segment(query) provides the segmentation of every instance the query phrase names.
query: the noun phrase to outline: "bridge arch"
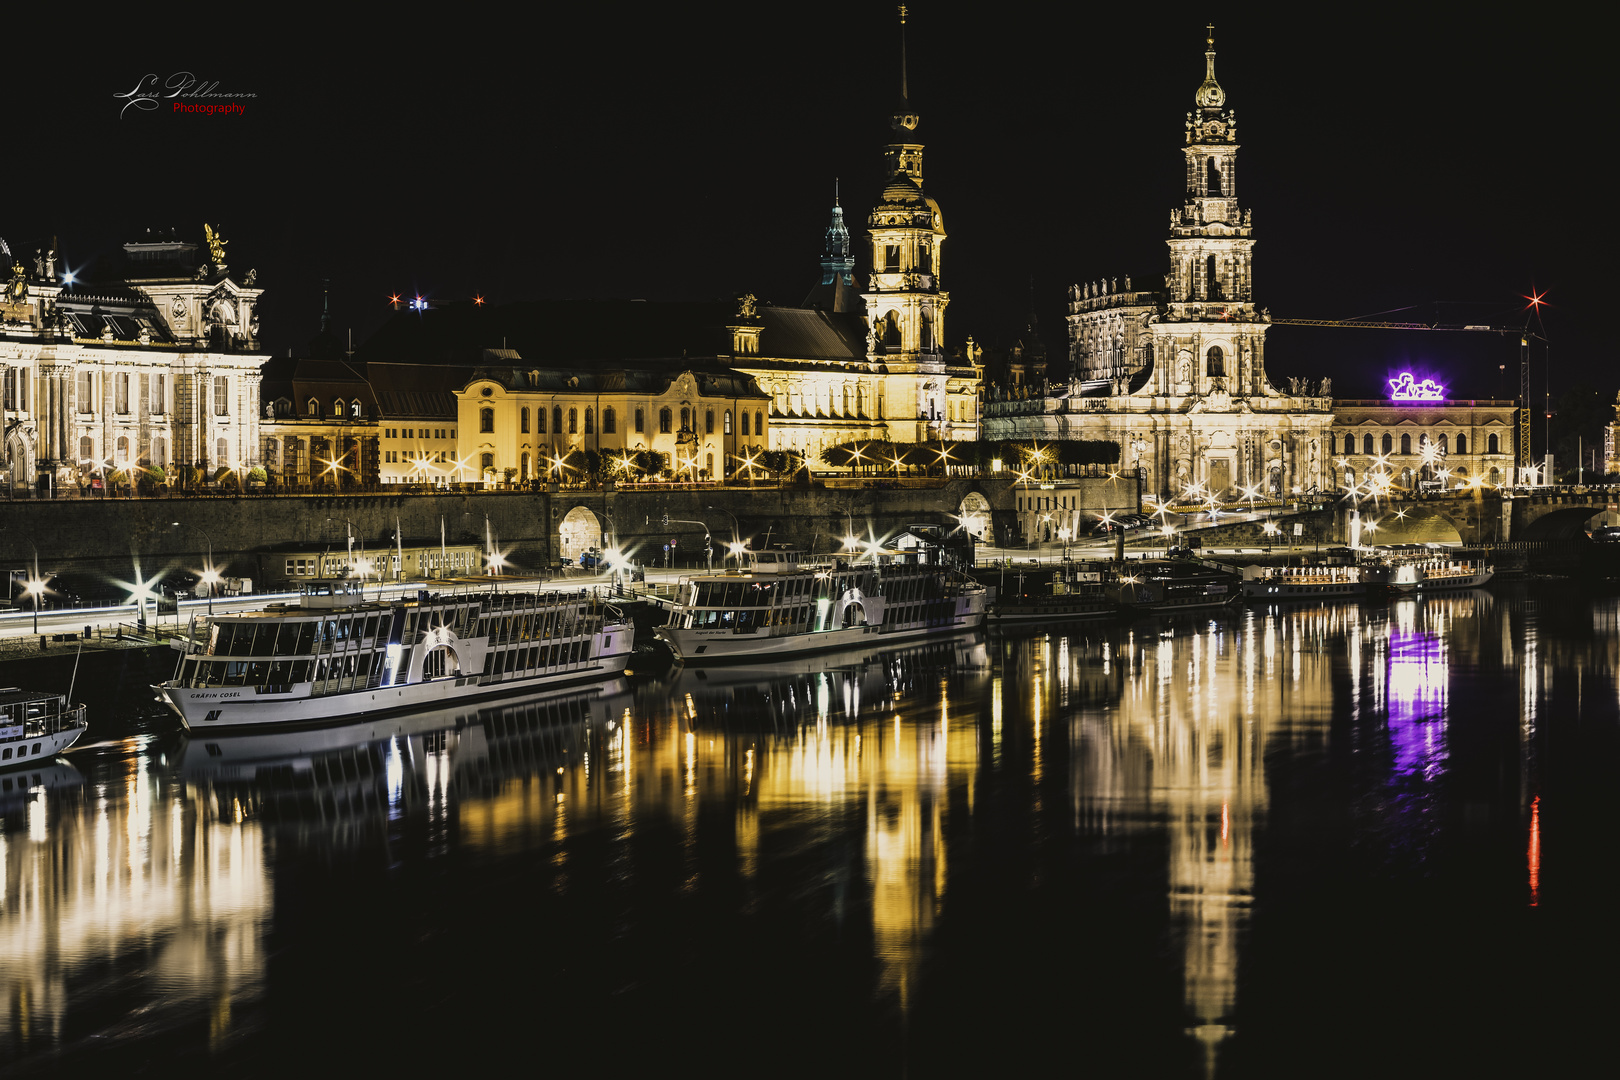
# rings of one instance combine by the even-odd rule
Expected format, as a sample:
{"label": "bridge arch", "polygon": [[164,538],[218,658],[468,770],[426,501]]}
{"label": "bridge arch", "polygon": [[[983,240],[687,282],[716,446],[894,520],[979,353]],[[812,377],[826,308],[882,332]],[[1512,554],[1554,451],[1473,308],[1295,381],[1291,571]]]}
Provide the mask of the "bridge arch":
{"label": "bridge arch", "polygon": [[603,530],[601,521],[594,512],[582,505],[576,505],[560,520],[558,527],[558,555],[565,559],[573,559],[589,549],[600,547],[603,543]]}

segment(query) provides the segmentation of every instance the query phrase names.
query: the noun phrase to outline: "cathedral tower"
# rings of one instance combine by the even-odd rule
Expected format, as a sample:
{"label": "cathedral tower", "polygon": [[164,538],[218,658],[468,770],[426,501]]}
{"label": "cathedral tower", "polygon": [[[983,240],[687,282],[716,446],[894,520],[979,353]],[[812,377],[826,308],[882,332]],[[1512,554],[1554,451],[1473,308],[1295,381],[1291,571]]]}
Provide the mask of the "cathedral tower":
{"label": "cathedral tower", "polygon": [[1249,211],[1240,209],[1237,200],[1235,111],[1226,108],[1226,94],[1215,77],[1215,52],[1211,25],[1206,38],[1206,73],[1185,124],[1186,195],[1182,206],[1171,212],[1165,314],[1152,326],[1151,356],[1156,360],[1156,393],[1200,396],[1212,394],[1241,398],[1273,394],[1264,374],[1263,344],[1267,320],[1253,304],[1252,253],[1254,242]]}
{"label": "cathedral tower", "polygon": [[801,307],[815,308],[838,313],[859,313],[862,307],[861,297],[854,290],[854,271],[855,259],[851,251],[851,241],[835,186],[835,199],[829,224],[826,230],[820,265],[821,275],[818,283],[809,293]]}
{"label": "cathedral tower", "polygon": [[950,367],[944,348],[944,313],[950,298],[940,287],[941,246],[946,236],[938,204],[923,193],[923,145],[915,135],[921,118],[911,106],[907,92],[904,36],[905,8],[901,6],[901,100],[891,119],[892,141],[884,148],[887,183],[868,220],[873,268],[864,298],[870,331],[869,359],[889,373],[887,406],[891,438],[900,443],[942,438],[972,438],[977,416],[968,417],[965,391],[955,383],[961,373]]}

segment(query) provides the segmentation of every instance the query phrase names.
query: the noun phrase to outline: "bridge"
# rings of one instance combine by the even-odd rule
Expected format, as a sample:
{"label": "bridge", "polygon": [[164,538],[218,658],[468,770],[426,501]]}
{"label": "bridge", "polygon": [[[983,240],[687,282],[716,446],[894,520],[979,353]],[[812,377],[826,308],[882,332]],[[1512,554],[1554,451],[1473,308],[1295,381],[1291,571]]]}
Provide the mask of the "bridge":
{"label": "bridge", "polygon": [[[1597,514],[1620,506],[1620,491],[1604,487],[1545,487],[1510,492],[1492,491],[1456,491],[1380,500],[1378,504],[1363,503],[1360,508],[1364,529],[1368,522],[1377,524],[1377,542],[1432,541],[1456,540],[1467,546],[1496,543],[1585,538],[1587,521]],[[1338,508],[1343,539],[1349,539],[1349,507]]]}

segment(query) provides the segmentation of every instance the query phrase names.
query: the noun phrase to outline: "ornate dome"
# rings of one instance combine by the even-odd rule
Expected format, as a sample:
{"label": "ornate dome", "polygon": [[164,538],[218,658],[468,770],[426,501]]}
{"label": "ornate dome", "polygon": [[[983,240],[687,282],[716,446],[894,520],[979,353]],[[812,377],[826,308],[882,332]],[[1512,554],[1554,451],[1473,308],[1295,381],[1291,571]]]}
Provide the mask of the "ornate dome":
{"label": "ornate dome", "polygon": [[1195,102],[1200,108],[1219,109],[1224,105],[1226,99],[1224,91],[1216,80],[1214,70],[1215,51],[1213,44],[1213,26],[1209,25],[1206,52],[1206,76],[1195,96]]}

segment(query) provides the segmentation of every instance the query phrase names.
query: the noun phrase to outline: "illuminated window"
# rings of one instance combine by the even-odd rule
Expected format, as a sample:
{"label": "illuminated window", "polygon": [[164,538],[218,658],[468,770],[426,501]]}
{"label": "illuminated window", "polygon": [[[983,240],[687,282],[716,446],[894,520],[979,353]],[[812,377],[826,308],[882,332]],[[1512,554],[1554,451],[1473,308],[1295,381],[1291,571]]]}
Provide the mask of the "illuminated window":
{"label": "illuminated window", "polygon": [[723,420],[723,434],[728,435],[732,435],[732,414],[729,409],[724,411]]}
{"label": "illuminated window", "polygon": [[901,268],[901,248],[897,245],[886,245],[885,250],[885,272],[898,272]]}
{"label": "illuminated window", "polygon": [[88,437],[81,437],[79,444],[79,455],[81,464],[94,464],[93,441]]}
{"label": "illuminated window", "polygon": [[319,415],[319,406],[316,399],[312,398],[308,400],[307,411],[308,415],[313,417]]}
{"label": "illuminated window", "polygon": [[1445,434],[1441,434],[1436,437],[1436,448],[1439,453],[1444,454],[1448,452],[1448,447],[1447,445],[1448,439]]}
{"label": "illuminated window", "polygon": [[219,438],[216,442],[216,450],[215,465],[223,467],[229,464],[229,457],[228,444],[226,438]]}
{"label": "illuminated window", "polygon": [[341,419],[344,415],[345,411],[344,402],[340,399],[334,399],[332,409],[332,418],[337,419]]}
{"label": "illuminated window", "polygon": [[520,409],[520,432],[526,434],[530,433],[531,423],[531,413],[529,407],[525,406]]}
{"label": "illuminated window", "polygon": [[494,409],[486,407],[480,410],[480,433],[494,433]]}
{"label": "illuminated window", "polygon": [[691,410],[686,407],[681,408],[680,423],[680,432],[687,432],[692,430],[691,415]]}
{"label": "illuminated window", "polygon": [[659,420],[659,425],[660,433],[670,433],[672,430],[672,417],[671,410],[667,407],[660,409]]}
{"label": "illuminated window", "polygon": [[602,411],[602,432],[605,434],[616,434],[616,411],[611,407],[604,407]]}
{"label": "illuminated window", "polygon": [[1222,175],[1217,160],[1212,157],[1207,160],[1208,195],[1218,197],[1223,195]]}
{"label": "illuminated window", "polygon": [[93,392],[94,376],[90,370],[79,371],[77,382],[78,412],[86,414],[94,413],[94,396]]}

